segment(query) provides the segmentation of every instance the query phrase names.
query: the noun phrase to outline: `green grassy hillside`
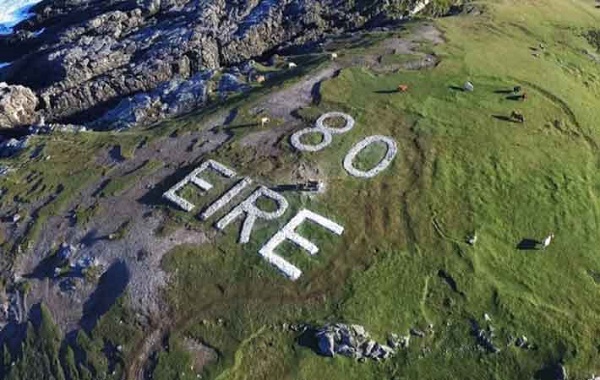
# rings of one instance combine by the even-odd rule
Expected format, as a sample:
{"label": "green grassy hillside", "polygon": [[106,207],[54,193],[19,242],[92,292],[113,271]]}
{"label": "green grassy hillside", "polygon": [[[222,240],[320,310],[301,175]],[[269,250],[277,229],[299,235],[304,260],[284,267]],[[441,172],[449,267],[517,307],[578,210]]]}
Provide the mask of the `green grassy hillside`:
{"label": "green grassy hillside", "polygon": [[[595,43],[600,15],[592,0],[489,0],[475,3],[482,14],[467,14],[431,21],[443,32],[444,44],[421,43],[421,49],[442,59],[436,67],[419,71],[374,69],[362,64],[348,65],[320,86],[320,101],[297,111],[297,116],[311,124],[323,111],[344,111],[357,119],[354,130],[334,137],[331,146],[317,153],[299,153],[289,145],[289,133],[277,142],[277,153],[248,143],[255,134],[265,132],[258,125],[233,131],[224,147],[199,159],[213,158],[266,185],[293,182],[295,167],[317,168],[328,190],[315,198],[285,192],[292,210],[274,224],[258,223],[249,244],[237,245],[238,227],[230,227],[223,233],[209,235],[209,244],[177,247],[161,263],[171,278],[165,296],[170,310],[162,325],[170,335],[169,349],[160,350],[154,379],[196,379],[191,354],[182,348],[183,338],[193,338],[217,349],[220,358],[205,369],[203,379],[548,379],[548,367],[562,362],[573,379],[588,379],[600,370],[600,305],[595,302],[600,293],[600,188],[599,121],[600,69]],[[332,321],[362,324],[381,342],[391,333],[406,334],[411,327],[434,330],[424,338],[413,338],[409,347],[385,362],[358,362],[342,357],[324,358],[298,343],[298,335],[283,324],[309,323],[320,324]],[[311,226],[300,230],[322,249],[313,258],[290,244],[280,251],[305,272],[297,282],[289,281],[262,260],[257,250],[300,208],[309,208],[345,226],[341,238]],[[369,181],[348,176],[341,165],[346,152],[363,137],[378,134],[394,137],[400,151],[388,169]],[[122,137],[88,135],[84,146],[109,146],[119,139],[126,151],[143,137],[154,138],[155,134],[185,133],[201,128],[206,119],[197,115],[147,131],[126,133]],[[390,36],[407,35],[417,22],[406,30],[369,36],[372,44],[336,45],[344,65],[375,53],[383,63],[399,61],[397,56],[378,45]],[[484,324],[484,314],[490,315],[500,352],[493,354],[482,349],[472,331],[473,322]],[[272,88],[230,102],[239,109],[231,125],[245,125],[252,121],[251,110]],[[162,233],[178,225],[212,231],[212,220],[206,223],[164,204],[169,220]],[[119,196],[139,177],[132,175],[113,181],[104,196]],[[524,240],[540,240],[552,232],[557,236],[547,250],[519,249]],[[365,150],[357,159],[366,167],[383,155],[381,149]],[[85,181],[101,168],[91,162],[73,171]],[[25,180],[10,176],[9,195],[28,188]],[[526,101],[510,100],[510,89],[520,85],[527,93]],[[133,337],[123,359],[125,368],[136,360]],[[526,335],[532,348],[515,348],[514,339]],[[57,142],[46,144],[47,155],[60,156]],[[512,110],[523,113],[525,124],[508,120]],[[151,173],[160,164],[150,160],[139,175]],[[195,201],[206,205],[221,193],[217,191]],[[464,239],[476,231],[478,242],[471,247]],[[467,80],[475,84],[473,93],[460,90]],[[59,165],[47,169],[51,176],[68,169]],[[410,86],[406,93],[395,92],[399,83]],[[275,120],[273,128],[285,128],[283,121]],[[42,209],[40,219],[54,210]],[[329,64],[318,60],[313,67]]]}
{"label": "green grassy hillside", "polygon": [[[178,306],[192,314],[222,316],[232,325],[227,329],[199,326],[195,317],[184,324],[186,332],[224,349],[224,359],[213,370],[219,379],[268,378],[521,379],[543,377],[546,365],[562,361],[574,378],[587,378],[598,369],[599,309],[594,302],[599,293],[598,168],[598,64],[584,52],[596,49],[586,41],[586,33],[597,25],[598,17],[591,1],[501,1],[481,3],[483,15],[454,17],[437,21],[447,42],[433,49],[443,60],[434,70],[378,74],[361,67],[347,69],[321,87],[321,104],[301,112],[308,120],[327,110],[342,110],[356,117],[358,126],[350,133],[334,137],[333,145],[318,154],[286,154],[276,166],[285,168],[303,161],[319,166],[326,175],[330,191],[315,201],[296,200],[295,207],[308,206],[346,225],[343,239],[322,235],[318,240],[325,248],[319,256],[303,264],[307,275],[293,285],[256,259],[256,250],[268,234],[256,239],[246,251],[223,241],[236,238],[233,231],[218,239],[215,247],[199,251],[193,247],[176,252],[167,261],[167,268],[178,271],[170,295],[181,300]],[[345,358],[325,359],[296,344],[294,335],[268,326],[307,320],[313,322],[336,320],[362,324],[383,340],[389,332],[406,333],[410,327],[434,325],[435,335],[414,340],[409,350],[384,363],[357,363]],[[340,163],[345,153],[360,137],[381,133],[395,138],[401,151],[391,168],[373,180],[360,180],[347,176]],[[471,319],[483,323],[484,312],[491,315],[501,353],[491,355],[478,349],[471,331]],[[522,239],[541,239],[553,231],[557,240],[545,251],[516,249]],[[521,85],[529,95],[525,102],[510,100],[502,91]],[[536,349],[524,350],[507,344],[510,337],[525,335]],[[527,117],[523,125],[501,119],[518,109]],[[223,277],[224,295],[204,286]],[[474,93],[456,91],[468,79],[476,85]],[[478,243],[471,248],[463,239],[474,230],[478,235]],[[408,93],[387,93],[401,82],[411,86]],[[263,173],[267,180],[277,181],[276,173],[267,168]],[[453,278],[455,290],[439,275],[440,270]],[[255,167],[242,169],[248,174],[259,175]],[[218,158],[240,167],[226,155]],[[200,283],[193,294],[183,291]],[[285,256],[301,260],[301,252]]]}

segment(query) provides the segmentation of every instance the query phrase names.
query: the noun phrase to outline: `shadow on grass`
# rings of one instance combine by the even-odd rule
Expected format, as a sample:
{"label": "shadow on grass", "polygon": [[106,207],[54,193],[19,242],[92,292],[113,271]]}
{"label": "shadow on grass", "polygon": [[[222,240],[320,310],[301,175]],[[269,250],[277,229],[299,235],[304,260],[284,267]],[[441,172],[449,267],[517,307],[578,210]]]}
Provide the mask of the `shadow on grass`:
{"label": "shadow on grass", "polygon": [[187,175],[193,171],[198,165],[197,162],[189,165],[183,166],[179,168],[170,176],[166,178],[155,186],[148,192],[138,199],[137,200],[140,204],[151,206],[163,205],[167,204],[167,201],[163,200],[162,196],[169,189],[180,181]]}
{"label": "shadow on grass", "polygon": [[297,184],[284,184],[280,185],[277,185],[269,188],[271,189],[271,190],[280,192],[287,191],[300,191],[301,185]]}
{"label": "shadow on grass", "polygon": [[120,163],[126,160],[122,153],[122,149],[120,145],[114,145],[109,151],[108,153],[110,158],[112,159],[114,163]]}
{"label": "shadow on grass", "polygon": [[315,83],[311,89],[311,95],[312,103],[315,105],[319,105],[321,101],[322,98],[321,93],[321,86],[323,81],[318,81],[320,82]]}
{"label": "shadow on grass", "polygon": [[563,373],[563,367],[558,363],[550,364],[537,371],[534,375],[534,380],[549,380],[562,379],[566,379]]}
{"label": "shadow on grass", "polygon": [[235,107],[230,111],[225,119],[223,124],[226,126],[230,125],[235,119],[237,116],[239,111],[237,107]]}
{"label": "shadow on grass", "polygon": [[497,90],[493,92],[496,94],[504,94],[506,95],[513,94],[514,91],[511,89],[507,90]]}
{"label": "shadow on grass", "polygon": [[455,91],[461,92],[465,92],[465,89],[464,88],[459,86],[452,85],[448,87],[450,88],[448,89]]}
{"label": "shadow on grass", "polygon": [[508,122],[515,123],[517,122],[508,116],[502,115],[492,115],[493,118],[503,121]]}
{"label": "shadow on grass", "polygon": [[100,278],[97,286],[95,290],[90,296],[83,306],[83,315],[79,324],[85,332],[90,333],[96,325],[98,321],[112,306],[124,292],[129,282],[129,270],[124,261],[117,261],[110,266],[107,270]]}
{"label": "shadow on grass", "polygon": [[448,285],[452,290],[454,292],[462,296],[463,297],[465,297],[465,293],[459,290],[456,282],[452,276],[447,272],[441,269],[438,272],[438,277],[439,277],[448,284]]}
{"label": "shadow on grass", "polygon": [[518,244],[516,248],[519,250],[536,250],[538,245],[541,243],[536,240],[527,238],[523,238]]}
{"label": "shadow on grass", "polygon": [[506,97],[507,100],[516,101],[521,101],[523,100],[523,96],[521,95],[511,95]]}
{"label": "shadow on grass", "polygon": [[248,123],[236,125],[229,126],[223,127],[220,128],[221,131],[229,131],[238,129],[249,128],[253,127],[260,126],[260,123],[254,122],[256,123]]}
{"label": "shadow on grass", "polygon": [[24,278],[35,279],[41,280],[47,278],[51,278],[55,277],[55,268],[60,267],[68,263],[68,260],[61,260],[57,254],[51,254],[38,263],[38,264],[31,273],[24,275]]}
{"label": "shadow on grass", "polygon": [[317,354],[319,354],[318,340],[316,337],[317,330],[312,327],[308,327],[305,331],[304,330],[297,339],[297,343],[301,346],[307,348],[311,350]]}
{"label": "shadow on grass", "polygon": [[391,94],[398,93],[400,92],[394,89],[395,90],[382,90],[374,91],[374,93],[381,94]]}
{"label": "shadow on grass", "polygon": [[103,236],[98,235],[98,231],[97,229],[93,229],[86,233],[86,234],[82,239],[81,237],[80,243],[84,244],[86,246],[91,246],[96,242],[109,239],[109,235],[101,235]]}

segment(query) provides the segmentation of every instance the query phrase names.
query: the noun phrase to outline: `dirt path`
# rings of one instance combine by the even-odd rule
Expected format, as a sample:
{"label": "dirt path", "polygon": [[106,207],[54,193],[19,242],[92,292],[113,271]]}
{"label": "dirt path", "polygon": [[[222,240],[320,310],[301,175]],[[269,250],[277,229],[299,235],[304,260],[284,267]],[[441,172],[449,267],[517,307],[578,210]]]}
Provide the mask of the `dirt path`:
{"label": "dirt path", "polygon": [[304,79],[282,90],[273,93],[269,95],[263,100],[258,102],[257,107],[263,108],[268,111],[268,114],[289,121],[295,121],[292,115],[293,111],[310,104],[318,97],[320,84],[324,81],[333,78],[342,67],[339,64],[333,63],[331,65],[315,73],[307,75]]}
{"label": "dirt path", "polygon": [[129,366],[126,377],[127,379],[144,380],[145,378],[145,372],[146,365],[152,353],[158,349],[166,333],[166,328],[160,326],[155,328],[147,334],[145,339],[137,350],[136,354],[132,362]]}

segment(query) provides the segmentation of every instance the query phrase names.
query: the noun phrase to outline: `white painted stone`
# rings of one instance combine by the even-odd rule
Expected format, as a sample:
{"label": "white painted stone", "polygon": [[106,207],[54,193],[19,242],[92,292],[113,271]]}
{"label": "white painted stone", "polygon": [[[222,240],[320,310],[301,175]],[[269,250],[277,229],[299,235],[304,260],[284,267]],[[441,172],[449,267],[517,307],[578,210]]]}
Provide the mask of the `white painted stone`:
{"label": "white painted stone", "polygon": [[[344,168],[350,175],[361,178],[371,178],[377,175],[388,167],[396,155],[398,151],[396,143],[394,140],[388,137],[379,135],[373,135],[375,136],[370,136],[362,140],[351,148],[345,157],[343,163]],[[377,142],[381,142],[387,144],[387,152],[383,159],[373,168],[367,171],[364,171],[357,169],[353,166],[353,161],[358,154],[369,145]]]}
{"label": "white painted stone", "polygon": [[308,210],[303,209],[295,216],[281,229],[260,249],[259,253],[263,258],[276,267],[289,278],[295,281],[301,276],[302,272],[301,270],[274,252],[275,248],[286,240],[290,240],[297,245],[306,250],[312,255],[318,253],[319,249],[316,245],[300,235],[294,230],[306,220],[309,220],[321,226],[338,235],[342,234],[344,230],[342,226],[320,215]]}
{"label": "white painted stone", "polygon": [[[345,133],[349,131],[353,128],[355,124],[355,120],[349,115],[341,112],[328,112],[319,117],[316,122],[316,128],[326,130],[333,134],[341,134]],[[343,118],[345,121],[345,125],[341,128],[333,128],[326,125],[325,122],[328,119],[337,117]]]}
{"label": "white painted stone", "polygon": [[231,178],[235,176],[236,172],[222,164],[213,160],[207,160],[183,179],[162,195],[164,198],[174,203],[184,210],[188,212],[192,211],[194,209],[195,205],[178,195],[176,193],[189,183],[192,183],[204,191],[209,191],[214,186],[198,176],[209,168],[227,178]]}
{"label": "white painted stone", "polygon": [[410,15],[413,16],[422,11],[431,1],[432,0],[424,0],[417,3],[411,11],[410,9]]}
{"label": "white painted stone", "polygon": [[[291,143],[293,147],[300,151],[315,152],[319,151],[330,145],[332,141],[332,135],[329,131],[313,127],[311,128],[306,128],[296,132],[291,136]],[[303,136],[311,133],[319,133],[323,136],[323,140],[319,144],[315,145],[310,145],[302,143],[300,139]]]}
{"label": "white painted stone", "polygon": [[[303,129],[294,133],[291,137],[291,144],[297,149],[301,151],[314,152],[319,151],[330,145],[332,141],[332,134],[342,134],[348,132],[354,127],[355,123],[354,119],[350,115],[339,112],[330,112],[320,116],[316,123],[315,127]],[[323,136],[323,140],[319,144],[313,145],[303,144],[300,139],[303,136],[311,133],[318,133]],[[341,128],[336,128],[328,127],[325,123],[326,119],[340,117],[344,119],[346,124]]]}
{"label": "white painted stone", "polygon": [[[217,222],[216,226],[219,230],[223,230],[233,221],[245,213],[246,217],[243,223],[239,241],[243,244],[249,242],[252,229],[257,218],[268,220],[273,220],[282,216],[288,208],[289,202],[281,195],[261,185],[257,190]],[[277,210],[272,212],[260,210],[256,205],[256,201],[262,197],[269,198],[277,203]]]}
{"label": "white painted stone", "polygon": [[240,181],[224,194],[220,198],[214,202],[200,214],[200,219],[205,220],[209,218],[221,209],[231,201],[235,197],[239,194],[248,186],[252,183],[252,178],[246,177]]}

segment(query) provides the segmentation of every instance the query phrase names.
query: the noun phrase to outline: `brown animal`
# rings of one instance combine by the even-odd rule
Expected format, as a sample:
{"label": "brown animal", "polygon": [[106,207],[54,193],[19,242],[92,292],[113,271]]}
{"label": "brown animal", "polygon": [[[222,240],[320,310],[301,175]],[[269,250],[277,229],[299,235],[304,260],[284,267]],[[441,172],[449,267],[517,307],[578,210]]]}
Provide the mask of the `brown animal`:
{"label": "brown animal", "polygon": [[407,92],[409,88],[408,85],[407,85],[402,84],[398,86],[397,89],[398,92]]}
{"label": "brown animal", "polygon": [[524,92],[523,93],[520,97],[521,101],[525,101],[527,98],[527,94],[528,93]]}

